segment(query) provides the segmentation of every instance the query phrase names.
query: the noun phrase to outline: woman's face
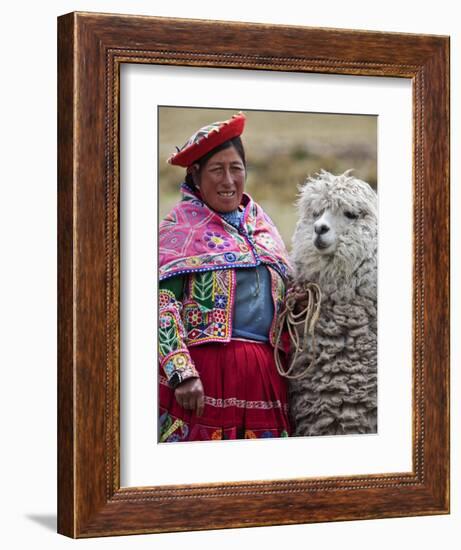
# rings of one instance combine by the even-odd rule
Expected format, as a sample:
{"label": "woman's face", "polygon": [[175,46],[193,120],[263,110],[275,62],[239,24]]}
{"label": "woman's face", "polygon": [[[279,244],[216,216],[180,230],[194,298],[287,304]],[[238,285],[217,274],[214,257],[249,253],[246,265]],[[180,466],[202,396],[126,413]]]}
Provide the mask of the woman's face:
{"label": "woman's face", "polygon": [[234,147],[230,147],[217,153],[210,158],[202,168],[200,174],[198,171],[198,165],[194,165],[193,174],[194,182],[199,188],[203,199],[206,204],[216,211],[225,213],[233,211],[237,209],[241,202],[243,193],[246,173],[244,163]]}

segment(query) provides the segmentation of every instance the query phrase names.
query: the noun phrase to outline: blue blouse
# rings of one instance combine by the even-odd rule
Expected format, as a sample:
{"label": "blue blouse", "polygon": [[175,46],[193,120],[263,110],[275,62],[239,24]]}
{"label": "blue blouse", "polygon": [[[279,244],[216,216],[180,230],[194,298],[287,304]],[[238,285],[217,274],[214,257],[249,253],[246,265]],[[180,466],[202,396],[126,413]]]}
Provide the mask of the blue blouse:
{"label": "blue blouse", "polygon": [[236,269],[236,281],[237,285],[236,289],[234,309],[232,337],[255,340],[265,342],[269,342],[269,333],[274,312],[274,308],[271,291],[271,278],[266,265],[260,265],[255,268]]}
{"label": "blue blouse", "polygon": [[[260,265],[255,268],[236,269],[236,281],[237,285],[235,298],[232,337],[269,342],[269,333],[274,311],[271,290],[271,277],[265,265]],[[221,217],[238,229],[242,222],[243,212],[239,210],[227,213],[220,213]]]}

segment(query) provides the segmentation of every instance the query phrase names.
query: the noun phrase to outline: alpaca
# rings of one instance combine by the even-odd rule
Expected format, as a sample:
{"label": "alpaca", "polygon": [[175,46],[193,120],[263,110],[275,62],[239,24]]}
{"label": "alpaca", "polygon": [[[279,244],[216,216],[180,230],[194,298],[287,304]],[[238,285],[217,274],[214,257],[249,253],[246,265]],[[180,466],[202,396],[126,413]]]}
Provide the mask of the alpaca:
{"label": "alpaca", "polygon": [[350,171],[337,176],[322,170],[316,177],[309,177],[301,188],[297,205],[299,217],[293,237],[292,255],[295,285],[313,281],[319,285],[322,295],[319,317],[315,329],[315,347],[310,341],[296,361],[293,372],[301,372],[311,361],[313,352],[315,360],[304,377],[290,381],[289,388],[291,413],[295,426],[295,436],[377,433],[377,195],[368,184],[350,175]]}

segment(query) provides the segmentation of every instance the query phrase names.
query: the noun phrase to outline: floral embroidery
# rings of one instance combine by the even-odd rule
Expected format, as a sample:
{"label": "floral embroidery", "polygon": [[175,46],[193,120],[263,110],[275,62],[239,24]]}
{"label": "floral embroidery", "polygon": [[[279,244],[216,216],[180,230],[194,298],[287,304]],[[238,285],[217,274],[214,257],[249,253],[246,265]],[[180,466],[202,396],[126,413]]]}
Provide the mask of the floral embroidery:
{"label": "floral embroidery", "polygon": [[[185,367],[174,367],[174,369],[181,368],[184,375],[191,376],[196,375],[193,363],[187,351],[186,347],[209,342],[229,342],[232,332],[232,317],[234,296],[236,285],[236,279],[235,270],[228,269],[189,274],[187,283],[184,287],[184,294],[181,302],[177,301],[173,294],[170,290],[162,289],[159,293],[161,305],[159,323],[159,361],[163,369],[174,354],[181,354],[185,359]],[[272,283],[271,287],[275,310],[269,335],[270,342],[274,345],[275,329],[278,314],[283,304],[285,289],[284,281],[274,267],[268,266]],[[256,408],[263,407],[280,407],[279,403],[247,403],[243,406]],[[171,378],[171,366],[165,371],[166,377]]]}
{"label": "floral embroidery", "polygon": [[159,300],[160,304],[159,317],[158,342],[159,362],[169,380],[176,370],[181,369],[181,373],[184,378],[198,375],[184,342],[185,334],[184,325],[181,318],[182,303],[176,300],[174,293],[170,290],[166,289],[161,289],[159,293]]}
{"label": "floral embroidery", "polygon": [[227,305],[227,297],[224,295],[216,295],[214,304],[216,308],[223,309],[225,309]]}
{"label": "floral embroidery", "polygon": [[208,248],[213,249],[223,250],[226,248],[230,247],[230,243],[226,236],[218,232],[213,231],[206,231],[204,236],[204,240],[207,244]]}
{"label": "floral embroidery", "polygon": [[199,309],[195,309],[187,312],[187,318],[189,322],[192,326],[196,326],[200,324],[201,323],[203,318],[202,314]]}
{"label": "floral embroidery", "polygon": [[226,222],[200,200],[194,191],[184,184],[182,188],[183,200],[175,206],[160,224],[159,239],[159,271],[161,280],[172,275],[197,270],[214,269],[218,266],[245,266],[254,265],[259,261],[271,265],[288,263],[286,250],[282,240],[275,227],[266,219],[262,210],[248,195],[243,195],[244,215],[241,231]]}
{"label": "floral embroidery", "polygon": [[174,312],[166,311],[161,314],[160,318],[159,339],[159,351],[161,355],[166,356],[172,352],[176,351],[179,347],[181,338],[179,332],[180,328],[174,318]]}
{"label": "floral embroidery", "polygon": [[257,437],[253,430],[245,430],[244,438],[247,439],[256,439]]}
{"label": "floral embroidery", "polygon": [[172,325],[172,321],[170,316],[164,316],[160,318],[160,327],[163,329],[170,327]]}
{"label": "floral embroidery", "polygon": [[[241,232],[222,220],[215,212],[208,208],[190,188],[182,186],[183,199],[166,217],[160,224],[159,274],[161,280],[178,275],[186,274],[187,280],[182,297],[177,301],[172,291],[159,292],[160,315],[159,320],[159,359],[161,367],[170,366],[164,371],[167,377],[172,367],[177,368],[173,360],[173,355],[181,355],[185,358],[182,373],[189,375],[196,370],[187,350],[188,346],[210,342],[228,342],[232,333],[232,315],[236,280],[235,269],[230,268],[256,265],[263,263],[268,266],[272,276],[272,292],[275,308],[275,313],[270,334],[270,341],[274,343],[274,328],[284,293],[283,273],[287,270],[287,252],[276,230],[264,216],[262,209],[245,194],[243,204],[245,209]],[[274,248],[269,250],[268,243],[274,243]]]}
{"label": "floral embroidery", "polygon": [[[231,322],[233,297],[235,290],[235,275],[233,271],[228,269],[199,273],[190,274],[186,288],[186,294],[183,301],[182,319],[187,337],[185,345],[192,345],[199,343],[222,341],[227,341],[231,338],[232,326]],[[200,318],[197,312],[201,314]],[[215,327],[217,322],[219,326]]]}

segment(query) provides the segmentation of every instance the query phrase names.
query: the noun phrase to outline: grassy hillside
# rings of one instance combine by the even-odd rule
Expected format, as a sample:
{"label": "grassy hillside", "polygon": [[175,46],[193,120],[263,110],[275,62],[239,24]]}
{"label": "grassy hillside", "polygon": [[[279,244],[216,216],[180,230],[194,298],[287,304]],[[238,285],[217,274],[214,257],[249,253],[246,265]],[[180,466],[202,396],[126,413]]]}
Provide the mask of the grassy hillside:
{"label": "grassy hillside", "polygon": [[[299,184],[322,168],[333,173],[340,173],[352,168],[358,177],[368,182],[376,189],[377,183],[377,117],[373,116],[274,112],[244,110],[248,120],[242,137],[246,151],[248,167],[246,190],[267,212],[274,221],[289,248],[296,221],[295,203]],[[240,110],[238,106],[233,110],[165,107],[159,109],[159,211],[161,219],[179,199],[178,188],[186,173],[183,168],[168,165],[166,159],[200,127],[217,120],[225,120]]]}

